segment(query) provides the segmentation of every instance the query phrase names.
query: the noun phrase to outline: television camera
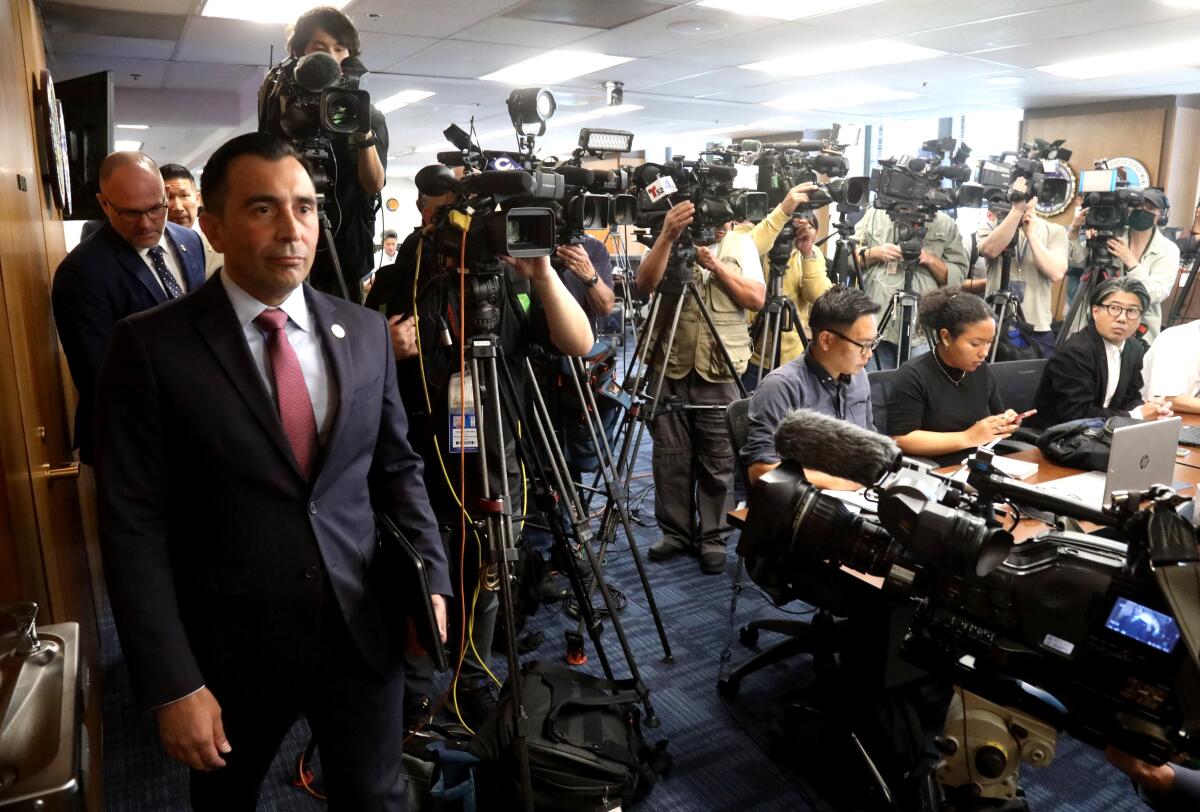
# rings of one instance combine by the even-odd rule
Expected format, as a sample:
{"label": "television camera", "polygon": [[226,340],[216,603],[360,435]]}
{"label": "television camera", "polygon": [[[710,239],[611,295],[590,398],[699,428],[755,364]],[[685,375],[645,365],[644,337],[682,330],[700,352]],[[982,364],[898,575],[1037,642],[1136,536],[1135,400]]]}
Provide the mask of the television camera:
{"label": "television camera", "polygon": [[[1009,212],[1013,203],[1026,201],[1034,197],[1041,203],[1057,208],[1064,204],[1071,193],[1069,178],[1055,176],[1058,163],[1069,161],[1072,151],[1061,147],[1065,139],[1048,142],[1038,138],[1034,143],[1024,143],[1015,151],[1007,151],[980,162],[977,182],[983,187],[982,196],[990,212],[1001,218]],[[1026,178],[1027,185],[1024,193],[1011,188],[1018,178]]]}
{"label": "television camera", "polygon": [[[777,205],[792,187],[804,183],[816,183],[821,190],[810,195],[809,201],[798,206],[802,210],[811,210],[835,203],[855,210],[867,206],[869,180],[865,177],[849,177],[849,164],[845,156],[846,148],[858,145],[863,129],[855,125],[835,124],[820,138],[784,143],[763,143],[758,140],[744,139],[739,146],[749,160],[759,167],[758,190],[767,193],[769,205]],[[820,175],[832,179],[826,183],[817,182]]]}
{"label": "television camera", "polygon": [[688,231],[691,245],[711,245],[718,242],[720,229],[732,221],[760,221],[770,213],[767,195],[761,192],[737,187],[736,153],[723,151],[709,151],[693,161],[677,155],[670,163],[659,164],[647,163],[634,169],[631,183],[638,191],[638,228],[648,228],[655,237],[661,230],[665,214],[674,204],[689,201],[694,204],[696,213]]}
{"label": "television camera", "polygon": [[[1109,744],[1154,764],[1200,754],[1200,594],[1196,530],[1174,510],[1183,500],[1167,487],[1154,485],[1148,492],[1116,492],[1111,506],[1099,511],[1007,478],[993,466],[991,452],[981,448],[970,462],[965,485],[903,458],[887,438],[839,436],[839,448],[855,453],[854,472],[824,464],[815,441],[789,442],[787,432],[820,436],[849,430],[810,425],[830,418],[799,411],[785,420],[775,441],[786,462],[762,477],[750,497],[749,517],[738,547],[739,555],[766,561],[784,578],[826,561],[883,578],[883,589],[897,600],[917,603],[914,619],[902,638],[901,656],[921,668],[946,675],[963,688],[965,706],[952,711],[946,734],[957,739],[945,747],[938,773],[948,798],[962,792],[976,798],[1012,799],[1021,758],[1043,767],[1053,758],[1054,732],[1061,729],[1099,749]],[[1014,547],[1011,534],[995,520],[995,504],[1006,501],[1114,528],[1120,539],[1053,531]],[[862,481],[877,502],[877,517],[857,512],[806,482],[802,464]],[[991,717],[1026,719],[990,740],[961,733]],[[883,462],[867,474],[862,471],[872,457]]]}

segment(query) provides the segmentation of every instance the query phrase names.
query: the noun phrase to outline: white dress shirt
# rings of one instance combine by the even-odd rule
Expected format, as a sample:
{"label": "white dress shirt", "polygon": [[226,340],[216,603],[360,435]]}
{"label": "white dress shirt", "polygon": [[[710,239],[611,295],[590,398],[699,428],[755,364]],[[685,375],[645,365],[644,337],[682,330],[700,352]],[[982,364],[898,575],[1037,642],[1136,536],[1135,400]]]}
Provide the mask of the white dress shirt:
{"label": "white dress shirt", "polygon": [[[163,259],[168,269],[183,292],[188,293],[189,289],[183,275],[182,269],[164,229],[157,246],[163,248]],[[149,257],[149,252],[153,246],[145,248],[137,249],[139,255],[150,269],[155,280],[166,294],[166,290],[154,267],[153,260]]]}
{"label": "white dress shirt", "polygon": [[[336,383],[330,371],[320,338],[315,332],[316,326],[310,315],[302,286],[298,286],[279,307],[290,317],[283,329],[298,358],[312,405],[320,443],[325,444],[333,422],[337,394]],[[266,348],[267,333],[254,324],[254,319],[270,306],[260,302],[235,283],[227,272],[222,272],[220,278],[242,329],[255,366],[274,402],[275,398],[274,381],[270,371]]]}
{"label": "white dress shirt", "polygon": [[1121,353],[1123,348],[1124,342],[1120,344],[1114,344],[1103,338],[1103,343],[1107,364],[1107,382],[1104,400],[1102,404],[1103,408],[1109,408],[1119,382]]}
{"label": "white dress shirt", "polygon": [[1192,321],[1163,331],[1153,343],[1143,362],[1143,380],[1142,399],[1146,400],[1153,396],[1170,398],[1179,396],[1194,397],[1200,394],[1200,321]]}

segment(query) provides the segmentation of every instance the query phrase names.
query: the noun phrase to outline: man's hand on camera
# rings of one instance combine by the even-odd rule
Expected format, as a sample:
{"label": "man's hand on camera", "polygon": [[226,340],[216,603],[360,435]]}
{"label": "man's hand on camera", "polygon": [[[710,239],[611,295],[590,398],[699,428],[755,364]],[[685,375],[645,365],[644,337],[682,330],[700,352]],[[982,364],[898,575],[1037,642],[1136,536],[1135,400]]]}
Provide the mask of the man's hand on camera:
{"label": "man's hand on camera", "polygon": [[790,189],[780,204],[780,208],[785,212],[789,214],[793,212],[797,206],[803,203],[808,202],[810,193],[818,189],[818,185],[814,183],[805,183],[794,186]]}
{"label": "man's hand on camera", "polygon": [[513,263],[518,274],[527,279],[534,280],[547,277],[553,273],[548,256],[538,256],[540,257],[514,258]]}
{"label": "man's hand on camera", "polygon": [[589,282],[598,275],[585,249],[580,245],[559,245],[556,250],[556,254],[563,262],[566,268],[582,281]]}
{"label": "man's hand on camera", "polygon": [[674,206],[666,213],[663,224],[662,237],[672,242],[678,239],[685,228],[689,226],[693,219],[695,207],[691,201],[685,201]]}
{"label": "man's hand on camera", "polygon": [[1170,791],[1175,781],[1175,770],[1168,764],[1155,766],[1122,751],[1110,744],[1105,749],[1105,755],[1109,762],[1131,778],[1137,784],[1154,794],[1161,795]]}
{"label": "man's hand on camera", "polygon": [[416,338],[415,320],[413,316],[406,316],[396,315],[388,319],[393,349],[396,360],[403,360],[415,357],[418,353]]}
{"label": "man's hand on camera", "polygon": [[1138,260],[1129,247],[1125,240],[1117,238],[1110,238],[1107,243],[1109,253],[1117,258],[1122,262],[1126,269],[1132,269],[1138,264]]}
{"label": "man's hand on camera", "polygon": [[1074,201],[1075,207],[1075,211],[1069,229],[1076,232],[1082,227],[1086,220],[1088,209],[1082,206],[1083,199],[1081,196],[1077,196]]}
{"label": "man's hand on camera", "polygon": [[1031,231],[1035,220],[1035,213],[1038,202],[1037,197],[1031,197],[1027,203],[1027,206],[1022,217],[1020,225],[1021,228],[1028,236]]}
{"label": "man's hand on camera", "polygon": [[874,263],[883,263],[895,261],[899,261],[902,257],[902,252],[900,247],[896,244],[890,243],[878,246],[869,249],[867,253],[868,261]]}
{"label": "man's hand on camera", "polygon": [[720,263],[715,253],[710,246],[700,246],[696,248],[696,261],[701,267],[714,272],[719,270]]}

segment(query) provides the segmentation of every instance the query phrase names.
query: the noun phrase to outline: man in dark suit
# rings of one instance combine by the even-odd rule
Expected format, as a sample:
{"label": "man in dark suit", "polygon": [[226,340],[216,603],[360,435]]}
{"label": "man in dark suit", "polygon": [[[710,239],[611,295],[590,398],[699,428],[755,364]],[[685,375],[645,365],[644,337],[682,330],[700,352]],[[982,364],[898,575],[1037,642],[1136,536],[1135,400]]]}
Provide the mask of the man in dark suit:
{"label": "man in dark suit", "polygon": [[79,244],[62,260],[53,279],[52,302],[59,335],[78,394],[74,440],[82,462],[93,464],[93,401],[96,382],[114,324],[121,319],[196,289],[204,282],[205,252],[197,233],[167,222],[167,194],[156,163],[140,152],[115,152],[101,163],[99,201],[109,221]]}
{"label": "man in dark suit", "polygon": [[1045,368],[1035,400],[1038,412],[1031,424],[1042,428],[1073,420],[1090,417],[1131,416],[1148,421],[1171,415],[1170,407],[1160,398],[1152,398],[1144,403],[1141,396],[1143,359],[1146,345],[1135,336],[1141,317],[1150,302],[1149,294],[1141,282],[1129,276],[1107,279],[1095,288],[1091,296],[1090,320],[1084,328],[1065,341]]}
{"label": "man in dark suit", "polygon": [[301,713],[307,718],[321,749],[323,778],[332,809],[404,809],[401,776],[404,620],[393,581],[377,553],[373,511],[386,511],[427,562],[444,637],[445,599],[451,591],[442,547],[424,488],[422,462],[406,440],[407,421],[398,393],[387,325],[381,315],[320,293],[305,284],[317,248],[316,190],[293,148],[273,135],[252,132],[219,147],[204,169],[202,226],[226,265],[195,294],[117,323],[97,392],[97,469],[105,569],[118,632],[140,702],[155,712],[167,753],[191,767],[192,804],[197,810],[251,810],[280,742]]}

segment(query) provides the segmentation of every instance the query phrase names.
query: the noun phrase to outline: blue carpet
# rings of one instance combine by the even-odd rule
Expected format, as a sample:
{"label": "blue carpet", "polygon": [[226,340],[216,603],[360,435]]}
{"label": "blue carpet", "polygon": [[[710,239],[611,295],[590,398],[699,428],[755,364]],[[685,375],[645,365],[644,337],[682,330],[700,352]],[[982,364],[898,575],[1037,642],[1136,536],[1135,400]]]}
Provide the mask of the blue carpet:
{"label": "blue carpet", "polygon": [[[648,739],[668,738],[675,762],[673,772],[637,808],[644,810],[824,810],[849,808],[837,797],[822,797],[795,768],[773,762],[769,756],[780,706],[776,699],[807,678],[802,660],[776,665],[748,678],[736,702],[725,704],[715,691],[720,652],[729,640],[729,603],[734,564],[732,553],[724,576],[704,576],[692,558],[647,564],[656,601],[663,616],[676,662],[667,665],[629,552],[621,536],[607,558],[607,576],[630,600],[621,617],[662,725],[646,732]],[[106,807],[111,812],[149,812],[187,809],[187,771],[164,756],[151,718],[136,710],[110,616],[106,611],[102,629],[104,685],[104,776]],[[1104,762],[1101,754],[1062,735],[1054,764],[1040,771],[1024,765],[1022,781],[1034,811],[1075,810],[1079,812],[1145,809],[1132,793],[1127,780]],[[264,786],[259,810],[304,810],[324,807],[290,785],[291,764],[308,739],[307,726],[300,720],[286,740]],[[564,629],[575,629],[575,622],[555,608],[543,608],[530,619],[527,629],[544,631],[546,641],[529,659],[562,661]],[[756,591],[746,590],[739,601],[737,625],[769,613],[785,616]],[[636,543],[643,552],[657,537],[653,524],[653,495],[640,504]],[[628,675],[615,635],[609,629],[603,639],[618,677]],[[599,664],[589,644],[588,672],[599,673]],[[736,641],[733,648],[735,663],[749,653]],[[642,477],[635,486],[635,494],[646,489],[650,480]],[[494,657],[497,674],[504,674],[503,657]],[[648,470],[648,451],[643,453],[641,470]]]}

